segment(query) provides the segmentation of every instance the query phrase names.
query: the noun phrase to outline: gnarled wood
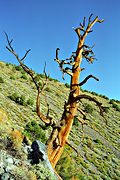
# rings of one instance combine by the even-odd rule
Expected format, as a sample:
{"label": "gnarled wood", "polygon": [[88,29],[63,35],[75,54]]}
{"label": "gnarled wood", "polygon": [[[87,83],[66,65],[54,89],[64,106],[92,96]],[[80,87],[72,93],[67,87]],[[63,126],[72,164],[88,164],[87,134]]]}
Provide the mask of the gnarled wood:
{"label": "gnarled wood", "polygon": [[[77,112],[78,106],[78,102],[79,98],[82,98],[80,94],[79,79],[81,71],[81,70],[80,66],[82,61],[83,55],[84,42],[86,37],[88,33],[92,32],[91,29],[93,25],[97,22],[103,22],[97,18],[99,17],[96,17],[92,22],[91,20],[91,16],[93,15],[90,15],[87,27],[85,28],[85,24],[86,18],[84,18],[83,23],[84,24],[80,24],[80,27],[76,28],[75,31],[77,34],[79,39],[77,49],[73,56],[72,57],[72,62],[73,64],[71,69],[72,69],[71,81],[70,86],[70,92],[67,103],[66,102],[67,106],[64,107],[64,109],[63,114],[59,124],[59,128],[56,131],[56,135],[51,136],[55,138],[50,138],[48,145],[48,155],[51,162],[54,168],[60,157],[63,151],[65,145],[68,141],[68,137],[71,130],[74,118]],[[64,60],[60,61],[58,58],[58,52],[57,50],[56,61],[59,65],[61,70],[64,72],[64,64],[66,64]],[[99,80],[98,79],[91,75],[85,79],[82,83],[83,84],[90,78],[92,77],[97,80]],[[87,57],[90,58],[89,60],[93,61],[93,58],[91,57]],[[54,146],[54,142],[59,142],[59,144],[56,143],[56,146]],[[99,104],[97,102],[97,101],[94,100],[98,106]],[[85,95],[85,98],[88,98],[88,96],[86,97]],[[81,32],[82,30],[82,34]],[[68,109],[67,107],[68,105]]]}
{"label": "gnarled wood", "polygon": [[[65,144],[68,143],[68,137],[73,125],[74,117],[76,116],[79,105],[78,101],[84,98],[89,100],[95,102],[98,107],[99,107],[101,115],[103,115],[103,109],[102,103],[100,103],[94,98],[87,95],[81,94],[80,87],[82,85],[88,81],[88,79],[93,78],[98,81],[98,80],[99,79],[92,75],[87,76],[80,84],[79,80],[81,71],[85,68],[81,68],[81,66],[82,58],[86,58],[88,61],[92,63],[95,58],[94,59],[94,54],[92,50],[89,46],[85,45],[85,39],[88,34],[92,32],[92,28],[94,24],[98,22],[99,23],[103,22],[103,20],[99,20],[98,15],[94,20],[90,19],[92,18],[92,14],[91,13],[86,26],[86,19],[84,16],[83,22],[79,24],[81,25],[75,29],[74,29],[78,37],[78,44],[75,52],[72,53],[71,57],[65,60],[60,60],[58,56],[59,48],[56,49],[56,56],[55,60],[58,64],[63,74],[63,80],[64,78],[64,74],[69,74],[71,79],[70,84],[70,91],[67,102],[65,102],[63,113],[61,118],[60,121],[54,121],[49,115],[49,105],[48,107],[48,111],[46,116],[42,114],[40,110],[41,94],[45,87],[47,83],[48,77],[45,72],[45,69],[44,71],[46,79],[43,85],[42,89],[40,89],[38,81],[36,80],[36,76],[34,72],[28,67],[23,63],[23,61],[26,57],[30,50],[26,51],[25,55],[20,59],[19,57],[14,50],[11,44],[13,40],[10,41],[7,34],[5,32],[8,45],[6,47],[16,58],[20,65],[24,70],[28,74],[29,74],[36,87],[37,91],[36,110],[38,117],[44,122],[46,126],[50,125],[52,127],[52,131],[49,139],[47,143],[47,150],[49,159],[53,167],[55,167],[64,149]],[[81,121],[82,127],[85,122],[86,116],[84,112],[80,111],[83,116],[83,120],[82,122],[79,118],[80,123]]]}

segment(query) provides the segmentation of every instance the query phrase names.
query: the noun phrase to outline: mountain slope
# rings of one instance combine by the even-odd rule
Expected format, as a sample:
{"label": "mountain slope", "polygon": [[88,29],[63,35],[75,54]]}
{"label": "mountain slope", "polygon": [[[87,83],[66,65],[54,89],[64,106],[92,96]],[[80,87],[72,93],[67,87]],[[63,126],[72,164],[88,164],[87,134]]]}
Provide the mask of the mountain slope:
{"label": "mountain slope", "polygon": [[[71,145],[75,147],[75,151],[71,147],[67,145],[63,154],[56,168],[59,173],[63,179],[120,179],[120,150],[119,152],[120,144],[120,101],[110,100],[105,96],[99,95],[86,91],[85,93],[95,97],[106,107],[106,112],[104,118],[99,115],[99,111],[95,105],[95,104],[86,100],[81,100],[80,105],[81,109],[87,114],[87,119],[83,129],[80,123],[75,119],[73,127],[69,139]],[[31,141],[38,139],[45,143],[49,136],[51,129],[44,130],[44,124],[40,121],[36,115],[35,110],[36,90],[31,80],[23,71],[19,66],[12,65],[7,63],[0,62],[0,124],[1,122],[0,131],[0,150],[6,149],[6,142],[9,136],[11,138],[11,132],[14,130],[21,132],[16,135],[19,136],[19,142],[16,146],[16,138],[12,136],[15,148],[19,151],[18,156],[22,156],[21,153],[21,148],[20,139],[22,139],[22,135],[25,135]],[[50,105],[50,114],[54,119],[59,120],[61,116],[63,107],[64,107],[64,102],[67,98],[69,90],[65,85],[51,78],[50,77],[49,83],[41,99],[41,109],[43,113],[47,113],[46,103],[48,102]],[[40,83],[44,80],[44,76],[40,75],[41,80]],[[80,116],[79,112],[78,114],[79,118]]]}

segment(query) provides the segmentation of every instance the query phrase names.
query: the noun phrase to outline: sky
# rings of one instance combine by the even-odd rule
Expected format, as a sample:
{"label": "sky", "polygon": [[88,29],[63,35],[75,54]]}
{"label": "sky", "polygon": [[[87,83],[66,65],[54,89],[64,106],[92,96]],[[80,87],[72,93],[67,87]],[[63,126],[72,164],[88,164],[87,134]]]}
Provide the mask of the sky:
{"label": "sky", "polygon": [[91,78],[83,87],[83,89],[96,92],[105,95],[111,99],[115,99],[120,100],[120,30],[120,0],[0,0],[0,61],[3,61],[11,63],[18,64],[14,56],[9,53],[5,47],[7,43],[5,38],[4,31],[9,35],[9,38],[14,40],[12,44],[19,57],[23,56],[26,50],[31,49],[31,51],[26,58],[25,62],[28,66],[34,70],[39,73],[43,73],[44,65],[46,61],[47,66],[46,70],[52,78],[58,79],[60,81],[64,83],[69,83],[70,79],[66,74],[64,82],[62,79],[62,74],[59,69],[58,64],[54,61],[56,48],[59,47],[60,49],[60,53],[59,55],[61,59],[65,59],[71,56],[72,52],[76,50],[78,39],[77,35],[74,31],[73,27],[78,27],[80,22],[82,22],[85,15],[87,19],[92,12],[94,19],[98,15],[100,19],[104,19],[104,23],[100,24],[99,23],[95,24],[93,28],[93,32],[88,35],[86,39],[86,44],[91,46],[95,43],[95,47],[93,49],[95,56],[97,60],[92,64],[88,64],[84,59],[81,66],[86,69],[81,73],[80,80],[81,82],[87,75],[91,74],[99,78],[101,80],[98,82]]}

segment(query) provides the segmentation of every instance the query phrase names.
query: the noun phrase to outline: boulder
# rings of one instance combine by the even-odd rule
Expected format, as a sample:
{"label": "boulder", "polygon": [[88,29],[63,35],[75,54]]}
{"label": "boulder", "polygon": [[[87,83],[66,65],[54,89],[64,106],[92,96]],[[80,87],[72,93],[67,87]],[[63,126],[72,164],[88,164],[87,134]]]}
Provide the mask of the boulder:
{"label": "boulder", "polygon": [[56,179],[58,179],[56,175],[55,174],[54,170],[48,158],[47,153],[46,145],[41,142],[38,140],[37,140],[33,142],[31,146],[32,150],[31,154],[30,152],[31,163],[34,164],[38,164],[42,162],[43,164],[44,162],[45,167],[49,169],[54,176],[56,176]]}

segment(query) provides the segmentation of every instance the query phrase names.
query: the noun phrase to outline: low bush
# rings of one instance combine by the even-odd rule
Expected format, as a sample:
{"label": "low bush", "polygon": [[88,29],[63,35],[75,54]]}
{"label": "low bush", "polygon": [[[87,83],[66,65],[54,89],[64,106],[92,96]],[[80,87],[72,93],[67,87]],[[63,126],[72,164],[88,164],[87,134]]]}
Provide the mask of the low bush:
{"label": "low bush", "polygon": [[10,99],[16,102],[16,100],[18,96],[18,94],[17,93],[13,93],[13,94],[9,96]]}
{"label": "low bush", "polygon": [[114,104],[114,99],[112,99],[108,102],[111,104]]}
{"label": "low bush", "polygon": [[18,147],[19,149],[22,144],[23,138],[23,137],[22,133],[18,130],[15,129],[11,131],[10,135],[10,139],[12,142],[12,144],[13,148],[17,149]]}
{"label": "low bush", "polygon": [[25,100],[25,96],[23,95],[19,96],[17,93],[13,93],[13,94],[9,96],[10,99],[17,103],[21,105],[26,105]]}
{"label": "low bush", "polygon": [[104,107],[104,112],[107,113],[109,112],[109,107]]}
{"label": "low bush", "polygon": [[115,110],[120,112],[120,107],[115,103],[113,103],[112,106],[114,109],[117,109]]}
{"label": "low bush", "polygon": [[59,82],[58,80],[50,77],[49,78],[50,81]]}
{"label": "low bush", "polygon": [[118,100],[113,100],[117,103],[120,103],[120,101]]}
{"label": "low bush", "polygon": [[117,109],[115,110],[120,112],[120,107],[116,104],[116,100],[112,99],[108,102],[113,105],[111,106],[115,109]]}
{"label": "low bush", "polygon": [[107,96],[103,95],[100,94],[99,96],[107,100],[109,100],[109,98]]}
{"label": "low bush", "polygon": [[22,67],[20,66],[15,66],[15,69],[18,71],[22,71]]}
{"label": "low bush", "polygon": [[79,124],[77,117],[74,117],[73,125],[76,126],[80,125]]}
{"label": "low bush", "polygon": [[16,103],[17,103],[24,106],[25,104],[26,106],[25,97],[23,94],[22,96],[21,96],[16,99]]}
{"label": "low bush", "polygon": [[94,139],[93,141],[98,144],[101,144],[101,141],[98,139]]}
{"label": "low bush", "polygon": [[12,66],[14,65],[10,63],[6,63],[6,66]]}
{"label": "low bush", "polygon": [[35,120],[33,120],[27,124],[24,131],[24,134],[30,138],[31,140],[35,140],[36,139],[40,140],[44,143],[45,143],[47,139],[45,134],[45,130],[42,129]]}
{"label": "low bush", "polygon": [[32,106],[34,103],[33,99],[28,99],[26,103],[28,103],[26,104]]}
{"label": "low bush", "polygon": [[51,90],[48,86],[47,88],[46,86],[45,91],[50,92],[51,92]]}
{"label": "low bush", "polygon": [[0,83],[4,83],[4,80],[1,76],[0,79]]}
{"label": "low bush", "polygon": [[98,96],[99,96],[99,94],[95,92],[91,92],[91,94]]}
{"label": "low bush", "polygon": [[10,76],[10,79],[15,80],[16,79],[15,76]]}
{"label": "low bush", "polygon": [[65,83],[65,86],[68,88],[70,88],[70,85],[67,83]]}
{"label": "low bush", "polygon": [[86,113],[92,114],[94,109],[93,108],[91,105],[86,103],[84,109]]}
{"label": "low bush", "polygon": [[21,78],[27,80],[28,79],[26,74],[22,74]]}
{"label": "low bush", "polygon": [[44,74],[40,74],[38,75],[42,78],[45,78],[45,75]]}

